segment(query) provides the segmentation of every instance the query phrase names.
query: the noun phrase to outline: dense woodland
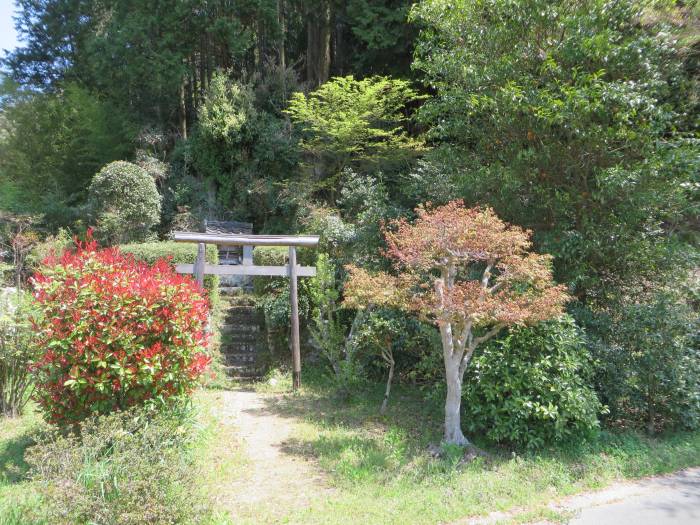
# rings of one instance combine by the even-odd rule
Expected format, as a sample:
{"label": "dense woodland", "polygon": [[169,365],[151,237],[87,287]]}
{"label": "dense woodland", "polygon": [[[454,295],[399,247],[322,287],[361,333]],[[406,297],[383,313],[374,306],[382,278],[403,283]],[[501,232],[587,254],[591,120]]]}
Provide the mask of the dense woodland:
{"label": "dense woodland", "polygon": [[[302,290],[302,310],[310,327],[310,348],[325,355],[344,391],[357,391],[367,378],[383,378],[387,340],[392,348],[399,380],[425,387],[430,396],[442,372],[433,328],[388,307],[368,313],[341,306],[347,263],[372,271],[391,270],[380,226],[390,219],[414,216],[418,204],[442,205],[461,198],[467,206],[488,205],[504,220],[532,231],[535,250],[552,255],[554,277],[572,297],[565,320],[504,335],[474,357],[480,364],[466,391],[470,430],[485,430],[495,440],[532,442],[514,423],[513,411],[522,411],[524,421],[554,419],[569,411],[583,419],[643,427],[650,431],[700,426],[700,367],[698,238],[700,195],[700,8],[695,1],[569,0],[241,0],[19,0],[16,24],[24,44],[4,56],[0,102],[0,206],[11,230],[26,222],[39,240],[83,233],[90,225],[104,244],[163,239],[174,229],[198,229],[206,218],[253,222],[256,233],[307,232],[321,234],[320,279]],[[129,161],[147,172],[158,190],[125,220],[118,197],[107,210],[95,174],[112,161]],[[286,325],[286,292],[279,283],[260,292],[268,322]],[[544,412],[531,415],[527,403],[485,416],[478,408],[499,399],[537,397]],[[530,363],[561,377],[555,399],[527,390],[538,381]],[[478,390],[478,375],[501,379],[509,369],[508,381],[489,381],[489,390]],[[579,400],[565,399],[564,391],[587,387]],[[557,417],[547,412],[547,406],[561,408]]]}

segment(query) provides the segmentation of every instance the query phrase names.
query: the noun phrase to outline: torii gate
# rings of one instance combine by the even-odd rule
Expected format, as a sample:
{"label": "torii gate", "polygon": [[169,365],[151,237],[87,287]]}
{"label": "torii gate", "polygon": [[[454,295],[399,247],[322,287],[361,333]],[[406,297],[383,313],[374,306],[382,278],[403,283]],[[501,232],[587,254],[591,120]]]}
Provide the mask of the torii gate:
{"label": "torii gate", "polygon": [[[316,267],[298,266],[296,262],[296,247],[317,247],[320,237],[308,235],[301,236],[283,235],[232,235],[185,232],[175,232],[171,235],[173,240],[179,242],[189,242],[198,244],[198,251],[196,260],[194,264],[176,264],[176,272],[186,274],[193,274],[198,283],[203,285],[204,274],[223,275],[270,276],[287,276],[290,280],[291,328],[293,371],[293,389],[297,390],[301,383],[301,368],[298,299],[297,277],[310,277],[316,275]],[[260,246],[289,246],[289,264],[284,266],[258,266],[250,264],[234,265],[213,265],[205,262],[206,244],[249,247]]]}

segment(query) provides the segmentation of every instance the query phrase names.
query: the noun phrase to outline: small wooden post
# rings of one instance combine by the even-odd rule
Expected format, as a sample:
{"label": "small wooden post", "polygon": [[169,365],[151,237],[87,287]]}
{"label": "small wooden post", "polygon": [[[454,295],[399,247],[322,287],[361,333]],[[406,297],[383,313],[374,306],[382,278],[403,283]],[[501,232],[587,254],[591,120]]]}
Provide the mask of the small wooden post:
{"label": "small wooden post", "polygon": [[206,246],[205,243],[198,243],[198,248],[197,257],[194,266],[194,273],[196,281],[200,286],[203,286],[205,263]]}
{"label": "small wooden post", "polygon": [[298,300],[296,250],[295,246],[289,246],[289,267],[290,289],[291,315],[291,337],[293,365],[293,391],[299,390],[301,383],[301,368],[300,345],[299,322]]}

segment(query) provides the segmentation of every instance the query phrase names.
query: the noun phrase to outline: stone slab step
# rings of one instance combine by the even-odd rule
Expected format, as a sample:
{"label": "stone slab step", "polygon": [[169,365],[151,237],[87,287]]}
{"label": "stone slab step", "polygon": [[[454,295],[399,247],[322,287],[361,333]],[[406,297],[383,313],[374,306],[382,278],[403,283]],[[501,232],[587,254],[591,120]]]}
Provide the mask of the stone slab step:
{"label": "stone slab step", "polygon": [[257,324],[241,324],[227,323],[220,326],[220,333],[233,334],[255,334],[258,338],[262,332],[261,326]]}
{"label": "stone slab step", "polygon": [[224,366],[223,368],[228,375],[234,378],[244,378],[249,379],[263,376],[264,371],[261,368],[248,366],[228,365],[230,366]]}
{"label": "stone slab step", "polygon": [[239,353],[243,353],[254,354],[259,352],[261,345],[256,342],[231,342],[221,346],[221,353],[226,354]]}
{"label": "stone slab step", "polygon": [[233,320],[225,319],[219,326],[222,332],[239,332],[243,333],[258,332],[262,332],[263,323],[259,323],[254,319],[239,319]]}
{"label": "stone slab step", "polygon": [[256,303],[256,298],[246,295],[220,295],[220,303],[222,307],[233,306],[242,306],[255,307]]}
{"label": "stone slab step", "polygon": [[253,304],[242,304],[238,302],[236,303],[232,303],[222,304],[222,308],[225,313],[236,311],[246,311],[257,312],[258,308]]}
{"label": "stone slab step", "polygon": [[251,366],[256,364],[257,360],[257,356],[253,354],[248,354],[236,353],[234,354],[224,354],[224,361],[225,365],[247,366]]}
{"label": "stone slab step", "polygon": [[247,292],[244,288],[237,286],[227,286],[219,285],[219,292],[222,297],[225,296],[238,296],[242,295]]}
{"label": "stone slab step", "polygon": [[247,320],[256,324],[258,324],[262,317],[258,312],[254,311],[236,310],[232,310],[227,312],[223,314],[222,318],[227,321],[234,321]]}
{"label": "stone slab step", "polygon": [[224,368],[229,376],[241,378],[254,378],[262,375],[265,371],[258,363],[258,356],[263,352],[266,342],[263,336],[264,318],[261,312],[256,306],[256,300],[245,286],[229,286],[223,285],[219,287],[220,293],[221,322],[220,329],[221,337],[220,350],[225,364]]}
{"label": "stone slab step", "polygon": [[233,306],[223,312],[222,316],[224,319],[232,317],[241,316],[263,319],[263,315],[255,309],[248,306]]}
{"label": "stone slab step", "polygon": [[247,334],[235,333],[228,336],[221,342],[220,347],[228,347],[232,345],[243,344],[255,346],[256,348],[260,348],[261,344],[260,338],[255,334]]}
{"label": "stone slab step", "polygon": [[263,340],[263,333],[260,326],[254,325],[228,325],[230,328],[221,329],[220,332],[222,336],[222,339],[229,339],[241,336],[247,338],[253,338],[257,340]]}

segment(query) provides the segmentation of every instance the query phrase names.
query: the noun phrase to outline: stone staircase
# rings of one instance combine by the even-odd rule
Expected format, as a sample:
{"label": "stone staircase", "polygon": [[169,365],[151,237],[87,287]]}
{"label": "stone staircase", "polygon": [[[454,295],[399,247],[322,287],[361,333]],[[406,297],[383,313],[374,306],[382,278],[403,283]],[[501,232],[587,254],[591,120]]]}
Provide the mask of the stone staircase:
{"label": "stone staircase", "polygon": [[266,350],[266,346],[263,317],[255,307],[253,298],[237,287],[222,287],[220,289],[221,297],[222,321],[220,325],[221,339],[220,351],[223,357],[224,365],[228,375],[241,378],[252,378],[262,375],[264,371],[264,365],[262,357]]}

